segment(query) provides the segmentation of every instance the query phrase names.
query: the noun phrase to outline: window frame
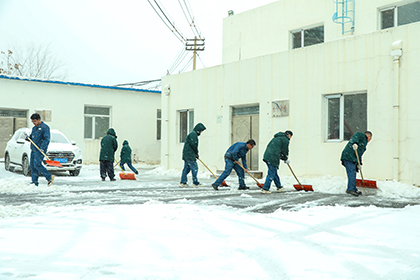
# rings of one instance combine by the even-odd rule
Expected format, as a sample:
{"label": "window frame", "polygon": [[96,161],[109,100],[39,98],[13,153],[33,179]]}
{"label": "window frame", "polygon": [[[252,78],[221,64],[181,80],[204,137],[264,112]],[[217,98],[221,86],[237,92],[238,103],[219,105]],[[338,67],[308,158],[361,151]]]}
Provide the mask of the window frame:
{"label": "window frame", "polygon": [[[185,143],[185,139],[187,135],[191,132],[194,127],[194,109],[182,109],[177,112],[179,122],[178,137],[179,144],[181,144]],[[181,122],[181,113],[183,113],[186,112],[187,118],[187,128],[185,137],[183,137],[182,132],[183,125]]]}
{"label": "window frame", "polygon": [[[101,137],[96,138],[96,129],[95,124],[96,120],[94,120],[98,117],[103,118],[108,118],[108,130],[111,126],[111,121],[112,107],[108,106],[87,105],[86,105],[85,103],[84,108],[84,139],[87,140],[99,140],[100,138]],[[107,109],[109,110],[108,115],[93,114],[89,113],[85,113],[86,108],[98,108]],[[86,117],[91,117],[92,119],[92,132],[91,130],[92,137],[86,137],[86,130],[85,123]]]}
{"label": "window frame", "polygon": [[[326,95],[324,96],[325,100],[325,142],[342,142],[344,138],[344,129],[342,129],[344,126],[344,99],[343,94],[335,94],[331,95]],[[340,106],[339,105],[340,111],[340,123],[339,121],[340,128],[339,135],[339,139],[328,139],[329,127],[329,117],[328,119],[329,113],[329,108],[328,103],[330,99],[334,99],[335,98],[339,98]]]}
{"label": "window frame", "polygon": [[[390,28],[394,28],[400,26],[407,25],[405,24],[399,25],[398,22],[398,9],[403,6],[412,4],[418,2],[420,3],[420,1],[411,1],[403,3],[395,4],[394,4],[380,8],[378,9],[379,15],[379,30],[385,30]],[[383,16],[382,12],[390,11],[388,10],[393,10],[393,12],[394,22],[392,27],[382,28]],[[420,22],[420,18],[419,21],[412,22],[410,23]]]}
{"label": "window frame", "polygon": [[[305,31],[319,27],[323,27],[325,29],[325,24],[323,23],[318,23],[320,24],[316,24],[305,27],[292,30],[291,29],[289,33],[290,43],[290,49],[295,50],[293,49],[298,49],[316,45],[318,44],[325,43],[325,30],[324,31],[323,41],[315,44],[307,45],[305,47]],[[298,47],[294,48],[294,37],[293,39],[295,33],[300,33],[300,47]]]}
{"label": "window frame", "polygon": [[[325,120],[324,129],[325,130],[324,137],[324,143],[336,143],[346,141],[349,139],[344,139],[345,133],[345,96],[357,95],[366,94],[366,103],[368,100],[367,92],[363,91],[361,92],[355,92],[343,93],[323,95],[324,100],[325,98],[324,108],[324,112],[325,112],[324,116]],[[329,128],[329,108],[328,104],[329,100],[335,98],[339,98],[339,111],[340,109],[339,115],[340,119],[339,124],[339,139],[328,139],[330,129]],[[366,127],[368,127],[368,107],[367,102],[366,105]]]}
{"label": "window frame", "polygon": [[161,109],[157,109],[157,113],[156,118],[157,116],[156,129],[156,140],[160,141],[161,140],[162,124],[162,111]]}

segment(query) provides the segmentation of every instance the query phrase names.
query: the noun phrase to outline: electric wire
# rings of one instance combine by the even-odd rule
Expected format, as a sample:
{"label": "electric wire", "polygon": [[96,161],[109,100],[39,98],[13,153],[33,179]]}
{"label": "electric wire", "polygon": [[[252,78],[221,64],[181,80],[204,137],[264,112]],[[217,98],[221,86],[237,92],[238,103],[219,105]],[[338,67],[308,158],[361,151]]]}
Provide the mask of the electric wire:
{"label": "electric wire", "polygon": [[183,73],[191,64],[193,59],[192,55],[191,57],[184,66],[179,72],[179,73]]}
{"label": "electric wire", "polygon": [[173,23],[171,23],[171,22],[163,11],[161,7],[157,4],[156,0],[154,0],[154,1],[164,16],[168,21],[169,23],[174,29],[171,28],[168,24],[162,17],[151,2],[148,0],[149,4],[151,5],[153,9],[166,26],[170,29],[177,38],[177,39],[181,41],[181,43],[185,44],[186,40],[182,34],[177,30]]}
{"label": "electric wire", "polygon": [[203,62],[199,53],[197,53],[197,55],[199,59],[200,60],[202,65],[203,65],[204,68],[206,68],[206,67]]}
{"label": "electric wire", "polygon": [[[179,3],[183,13],[187,21],[187,22],[191,29],[194,35],[195,36],[201,38],[199,33],[196,28],[192,27],[195,26],[194,21],[192,18],[190,23],[190,18],[188,18],[187,13],[186,15],[185,9],[188,11],[188,8],[186,7],[184,8],[181,2],[181,0],[178,0],[178,4]],[[185,1],[184,2],[185,4]]]}
{"label": "electric wire", "polygon": [[[185,5],[188,13],[190,17],[191,21],[194,26],[195,29],[198,34],[200,39],[202,39],[201,35],[201,31],[199,30],[198,26],[195,21],[194,18],[195,18],[192,12],[192,10],[190,6],[188,1],[186,0],[184,0]],[[191,9],[191,14],[190,12]]]}

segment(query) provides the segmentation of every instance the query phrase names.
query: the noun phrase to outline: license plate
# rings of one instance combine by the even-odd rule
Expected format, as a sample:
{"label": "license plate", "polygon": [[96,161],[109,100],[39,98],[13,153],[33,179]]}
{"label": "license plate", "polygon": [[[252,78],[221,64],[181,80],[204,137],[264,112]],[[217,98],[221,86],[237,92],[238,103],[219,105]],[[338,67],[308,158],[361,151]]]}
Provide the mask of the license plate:
{"label": "license plate", "polygon": [[66,158],[54,158],[54,161],[57,161],[61,163],[67,163],[68,161],[68,159]]}

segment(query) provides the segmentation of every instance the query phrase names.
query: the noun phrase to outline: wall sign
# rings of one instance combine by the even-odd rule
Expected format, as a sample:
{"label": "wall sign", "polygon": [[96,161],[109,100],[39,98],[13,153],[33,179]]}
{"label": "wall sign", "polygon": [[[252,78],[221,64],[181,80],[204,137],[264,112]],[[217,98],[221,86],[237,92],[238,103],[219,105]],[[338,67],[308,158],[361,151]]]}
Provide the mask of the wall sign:
{"label": "wall sign", "polygon": [[281,101],[272,101],[272,117],[280,117],[289,116],[289,100],[285,100]]}

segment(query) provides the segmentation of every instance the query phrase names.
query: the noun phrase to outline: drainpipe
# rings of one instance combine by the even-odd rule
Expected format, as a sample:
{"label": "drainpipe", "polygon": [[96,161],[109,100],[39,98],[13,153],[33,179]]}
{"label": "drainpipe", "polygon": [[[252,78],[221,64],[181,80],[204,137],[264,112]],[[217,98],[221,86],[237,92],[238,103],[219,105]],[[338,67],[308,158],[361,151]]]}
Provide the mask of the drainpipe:
{"label": "drainpipe", "polygon": [[395,41],[392,45],[391,57],[393,57],[394,67],[394,78],[393,101],[393,121],[394,129],[393,133],[394,137],[393,146],[393,178],[395,181],[399,181],[400,167],[400,159],[399,161],[400,153],[399,149],[400,137],[400,127],[399,129],[400,123],[400,93],[399,78],[400,58],[402,55],[402,41]]}
{"label": "drainpipe", "polygon": [[165,103],[164,101],[165,106],[164,111],[163,109],[162,115],[164,122],[165,127],[166,135],[165,137],[162,137],[162,139],[165,139],[166,143],[161,148],[163,148],[164,159],[166,169],[169,169],[169,142],[170,144],[169,137],[170,130],[169,123],[169,97],[171,90],[170,86],[168,83],[164,88],[163,92],[165,95]]}

